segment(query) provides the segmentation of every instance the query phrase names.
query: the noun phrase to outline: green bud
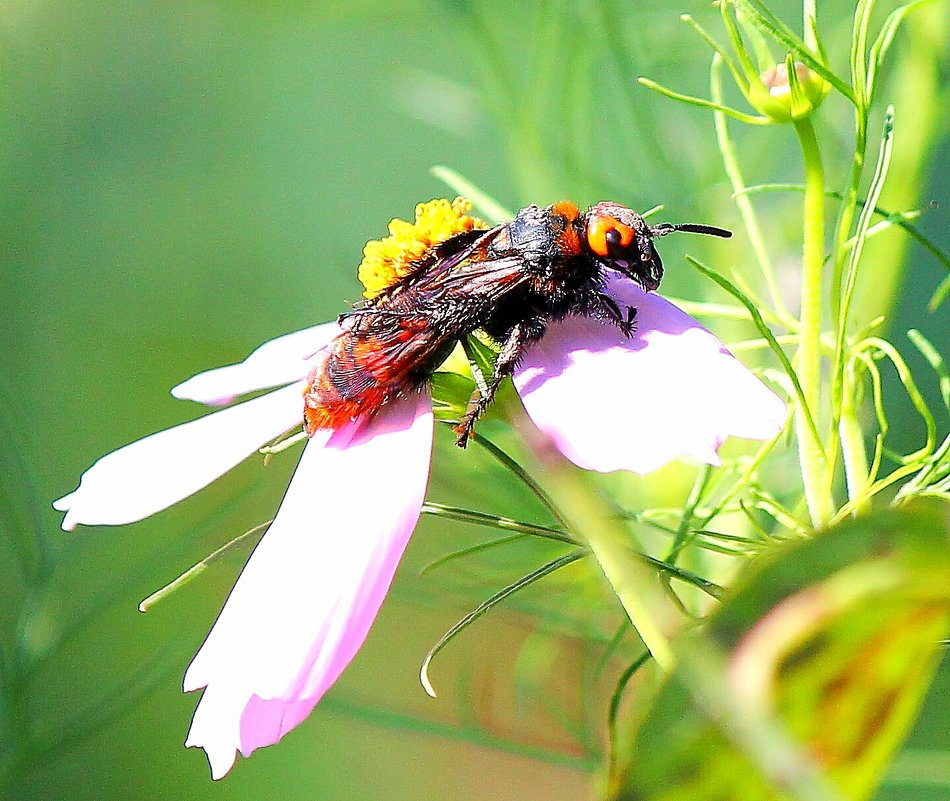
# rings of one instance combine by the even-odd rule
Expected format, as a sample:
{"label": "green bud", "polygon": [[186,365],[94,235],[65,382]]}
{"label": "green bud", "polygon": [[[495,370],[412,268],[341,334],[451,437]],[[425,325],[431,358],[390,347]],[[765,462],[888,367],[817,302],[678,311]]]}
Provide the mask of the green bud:
{"label": "green bud", "polygon": [[788,68],[792,63],[790,57],[786,62],[777,64],[750,81],[747,96],[750,103],[760,112],[776,122],[789,122],[802,119],[809,115],[820,105],[830,88],[828,82],[801,62],[795,62],[791,75]]}

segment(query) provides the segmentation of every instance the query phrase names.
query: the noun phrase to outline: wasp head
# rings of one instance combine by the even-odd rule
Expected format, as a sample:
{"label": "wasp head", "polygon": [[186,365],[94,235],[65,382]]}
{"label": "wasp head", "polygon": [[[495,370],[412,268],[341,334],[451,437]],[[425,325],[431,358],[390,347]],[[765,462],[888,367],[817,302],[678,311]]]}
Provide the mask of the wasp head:
{"label": "wasp head", "polygon": [[696,233],[728,238],[732,235],[730,231],[712,226],[690,223],[676,225],[664,222],[651,227],[641,215],[630,209],[611,202],[601,202],[590,208],[586,215],[586,241],[589,248],[608,267],[622,273],[632,279],[646,291],[653,291],[659,287],[663,274],[662,261],[653,243],[654,239],[676,231]]}

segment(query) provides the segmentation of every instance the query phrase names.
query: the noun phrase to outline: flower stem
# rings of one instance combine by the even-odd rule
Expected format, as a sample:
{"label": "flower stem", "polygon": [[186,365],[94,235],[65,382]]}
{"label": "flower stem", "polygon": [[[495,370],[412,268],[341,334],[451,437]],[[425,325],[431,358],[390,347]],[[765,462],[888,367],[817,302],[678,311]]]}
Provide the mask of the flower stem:
{"label": "flower stem", "polygon": [[[775,273],[755,211],[748,193],[744,192],[746,185],[739,163],[734,141],[729,133],[725,114],[719,111],[714,111],[714,122],[719,148],[724,167],[733,191],[734,201],[741,216],[753,251],[766,284],[776,315],[785,324],[791,317],[785,305],[775,277]],[[710,82],[711,96],[715,103],[722,105],[724,101],[720,76],[722,59],[718,52],[713,59]]]}
{"label": "flower stem", "polygon": [[855,502],[857,512],[867,511],[869,500],[857,500],[866,489],[870,475],[862,428],[859,418],[860,405],[858,401],[858,381],[853,367],[846,370],[840,411],[839,434],[845,469],[849,501]]}
{"label": "flower stem", "polygon": [[542,464],[545,484],[551,496],[557,499],[561,515],[568,523],[570,532],[588,546],[631,622],[658,665],[665,672],[671,672],[675,662],[670,640],[681,627],[682,618],[666,594],[654,571],[645,563],[636,537],[613,508],[601,496],[592,484],[588,475],[568,462],[540,432],[523,418],[518,422],[521,433]]}
{"label": "flower stem", "polygon": [[826,523],[830,514],[830,498],[825,490],[824,474],[827,468],[827,461],[822,444],[807,423],[808,413],[817,423],[821,389],[821,348],[820,343],[823,291],[824,191],[824,174],[819,146],[811,120],[806,118],[795,123],[803,155],[805,172],[804,227],[801,303],[801,319],[798,348],[795,364],[806,408],[799,407],[796,411],[796,426],[798,433],[800,463],[806,500],[812,523],[817,529]]}

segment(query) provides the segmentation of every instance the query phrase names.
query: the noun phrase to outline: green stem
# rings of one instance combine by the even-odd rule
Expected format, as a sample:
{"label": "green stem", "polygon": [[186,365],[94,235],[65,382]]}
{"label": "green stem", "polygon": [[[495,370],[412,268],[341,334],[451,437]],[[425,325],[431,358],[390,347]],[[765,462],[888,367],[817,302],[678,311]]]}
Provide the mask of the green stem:
{"label": "green stem", "polygon": [[849,252],[848,242],[851,235],[851,228],[858,201],[858,191],[861,177],[864,169],[867,140],[867,122],[865,114],[860,110],[855,111],[855,151],[847,184],[842,197],[836,228],[832,262],[830,297],[833,321],[836,325],[839,320],[844,272]]}
{"label": "green stem", "polygon": [[617,515],[615,509],[600,496],[587,473],[575,467],[562,456],[547,439],[526,420],[516,418],[515,422],[525,440],[542,465],[545,482],[551,496],[557,498],[561,516],[568,522],[568,531],[587,544],[632,624],[660,668],[665,672],[671,672],[675,662],[670,640],[681,628],[682,618],[666,595],[654,572],[644,561],[641,549],[634,534]]}
{"label": "green stem", "polygon": [[651,571],[643,563],[639,549],[629,530],[613,520],[612,510],[607,508],[587,484],[570,475],[574,470],[560,470],[556,479],[561,491],[559,495],[569,508],[569,513],[573,518],[573,511],[581,512],[579,533],[586,541],[631,622],[658,665],[666,672],[670,672],[674,664],[673,652],[669,642],[675,614]]}
{"label": "green stem", "polygon": [[[717,110],[714,114],[714,123],[719,147],[724,167],[732,188],[735,202],[743,221],[749,241],[768,289],[776,315],[784,323],[792,317],[785,306],[776,280],[773,266],[759,225],[757,216],[748,193],[744,191],[746,187],[733,140],[729,133],[725,115]],[[722,60],[718,53],[714,56],[711,71],[711,96],[714,102],[720,105],[724,102],[720,77]]]}
{"label": "green stem", "polygon": [[[926,184],[927,169],[935,154],[935,148],[946,129],[942,117],[947,100],[946,83],[941,79],[950,51],[950,9],[946,3],[932,3],[917,8],[907,19],[901,34],[902,44],[894,49],[896,57],[890,67],[889,87],[899,87],[900,139],[895,141],[890,175],[900,177],[885,184],[879,205],[900,210],[913,208],[921,203]],[[856,288],[854,307],[855,323],[859,326],[880,315],[891,315],[908,267],[908,239],[904,232],[896,230],[888,234],[865,254],[864,274],[874,278],[862,280]]]}
{"label": "green stem", "polygon": [[803,0],[803,39],[806,45],[813,50],[817,51],[817,41],[815,37],[813,28],[809,21],[817,19],[817,7],[816,0]]}
{"label": "green stem", "polygon": [[869,482],[870,475],[862,427],[859,419],[860,405],[858,394],[858,379],[853,368],[846,370],[842,399],[839,426],[840,443],[844,462],[849,500],[856,502],[856,512],[868,511],[869,499],[857,500],[864,493]]}
{"label": "green stem", "polygon": [[812,122],[807,118],[794,123],[803,153],[805,176],[805,186],[803,230],[804,235],[799,346],[795,361],[796,371],[803,391],[804,407],[800,404],[796,414],[800,462],[807,505],[812,523],[817,528],[822,527],[830,517],[830,498],[825,490],[824,474],[827,468],[827,461],[820,441],[807,422],[809,414],[817,424],[821,390],[821,327],[823,292],[824,189],[824,173],[819,147]]}

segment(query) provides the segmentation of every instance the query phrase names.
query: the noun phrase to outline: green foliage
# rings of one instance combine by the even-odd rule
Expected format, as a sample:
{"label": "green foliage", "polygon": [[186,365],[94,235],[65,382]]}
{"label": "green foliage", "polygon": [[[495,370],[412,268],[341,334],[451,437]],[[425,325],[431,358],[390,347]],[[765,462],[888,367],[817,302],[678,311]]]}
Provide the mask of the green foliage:
{"label": "green foliage", "polygon": [[[706,648],[722,656],[725,697],[712,704],[700,697],[690,669],[676,670],[646,709],[640,697],[619,726],[622,744],[609,798],[630,800],[779,801],[793,798],[870,799],[915,717],[941,653],[940,641],[950,628],[950,544],[946,509],[915,508],[847,522],[807,540],[777,549],[746,571],[740,585],[709,620],[699,644],[684,642],[683,650]],[[716,713],[724,703],[733,706],[732,717],[763,718],[785,736],[769,754],[757,753],[747,740],[748,733]],[[820,770],[828,779],[806,783],[801,779]]]}
{"label": "green foliage", "polygon": [[[416,5],[186,4],[180,8],[16,3],[3,13],[3,270],[10,363],[3,373],[0,579],[0,795],[26,799],[147,796],[206,797],[205,762],[180,747],[194,699],[181,697],[178,676],[206,632],[239,565],[260,522],[272,514],[293,459],[280,442],[200,499],[127,532],[62,536],[47,503],[73,474],[105,449],[182,419],[179,407],[154,401],[158,390],[212,364],[233,361],[267,336],[336,316],[356,288],[359,245],[418,200],[440,193],[427,168],[455,192],[471,196],[484,219],[504,220],[518,204],[611,199],[736,228],[732,243],[696,242],[697,257],[668,256],[663,292],[705,322],[791,402],[785,431],[757,447],[728,443],[721,468],[675,465],[647,478],[581,476],[546,462],[497,419],[521,421],[517,400],[504,392],[462,460],[450,441],[439,446],[424,521],[358,670],[343,679],[309,724],[213,790],[223,797],[418,798],[421,778],[405,764],[433,765],[431,797],[498,797],[510,791],[497,754],[516,752],[522,797],[578,796],[612,729],[612,796],[643,798],[868,798],[912,723],[946,628],[946,519],[917,505],[950,501],[950,383],[941,318],[950,291],[942,175],[933,179],[938,207],[928,206],[926,176],[946,126],[947,8],[938,2],[827,4],[801,3],[801,28],[758,0],[686,3],[685,26],[665,6],[611,0],[514,4],[468,0],[431,5],[421,26]],[[457,421],[492,362],[491,344],[476,338],[432,381],[440,421]],[[449,631],[430,652],[443,703],[420,706],[414,671],[442,626]],[[946,775],[930,767],[907,773],[914,801],[922,784],[948,798]],[[482,750],[483,789],[453,776]],[[781,64],[789,86],[781,91],[762,74]],[[946,765],[946,752],[932,751],[907,764]],[[947,699],[935,698],[931,715],[945,729]],[[366,749],[368,723],[374,733],[388,748]],[[663,681],[645,642],[672,673]],[[740,668],[760,683],[733,683]],[[928,253],[906,252],[912,238]]]}
{"label": "green foliage", "polygon": [[[628,776],[619,798],[839,798],[868,798],[911,723],[929,680],[947,612],[944,524],[931,513],[899,514],[924,495],[950,501],[950,449],[947,366],[938,349],[914,329],[907,334],[939,385],[941,407],[935,410],[902,352],[881,332],[891,308],[870,319],[858,302],[859,287],[882,278],[868,274],[879,236],[898,226],[920,240],[945,267],[948,256],[916,229],[919,210],[885,211],[880,207],[887,185],[902,178],[892,173],[902,111],[899,103],[884,110],[877,159],[866,165],[869,132],[885,64],[900,28],[920,3],[894,7],[875,29],[875,2],[858,2],[852,21],[847,74],[837,72],[837,55],[824,44],[814,4],[804,3],[801,37],[759,0],[736,0],[718,4],[731,52],[690,15],[682,17],[713,50],[710,100],[640,78],[640,83],[674,100],[713,112],[720,153],[755,260],[757,276],[735,268],[728,276],[689,256],[686,260],[730,295],[739,305],[689,301],[683,307],[714,320],[749,320],[760,339],[740,341],[737,347],[766,351],[781,369],[763,365],[762,374],[786,390],[792,411],[786,431],[751,455],[730,460],[714,475],[702,468],[681,508],[642,508],[626,514],[630,527],[618,527],[600,501],[585,493],[585,480],[564,477],[548,462],[544,469],[572,537],[589,546],[642,640],[663,669],[683,660],[654,705],[642,700],[633,718],[637,746],[622,756]],[[716,648],[739,648],[717,640],[730,616],[754,608],[742,634],[781,638],[781,629],[770,627],[772,604],[824,594],[827,565],[841,571],[849,606],[834,610],[806,642],[788,640],[780,653],[741,651],[743,670],[775,671],[767,716],[752,727],[773,750],[718,724],[695,698],[706,690],[721,694],[714,707],[733,702],[743,689],[728,685],[740,651],[705,688],[679,629],[705,607],[676,593],[667,579],[652,583],[630,544],[658,534],[672,538],[663,558],[654,565],[662,577],[684,557],[704,562],[704,551],[746,560],[793,539],[794,549],[742,573],[747,594],[738,596],[711,618],[698,614]],[[756,137],[776,136],[763,125],[790,124],[800,145],[804,182],[772,186],[777,191],[803,194],[799,312],[792,314],[774,267],[788,254],[774,252],[741,165],[743,152],[726,120],[753,125]],[[918,447],[895,449],[887,393],[900,388],[924,426],[924,441]],[[885,604],[875,580],[879,565],[864,552],[887,531],[904,574]],[[854,150],[841,152],[814,121],[838,97],[852,107]],[[723,64],[758,117],[727,104],[720,74]],[[800,781],[782,779],[802,758],[795,741],[814,758]],[[789,481],[786,444],[792,437],[799,461],[798,480]],[[621,691],[645,663],[639,656],[619,678],[613,709]],[[893,367],[898,382],[884,380],[881,362]],[[816,530],[824,532],[811,546],[799,544]],[[946,292],[942,284],[930,302],[935,309]],[[840,189],[829,184],[829,176],[846,176]],[[930,544],[924,549],[908,546],[906,537]],[[761,713],[766,692],[751,704]],[[453,187],[463,186],[463,178],[446,176]],[[831,732],[821,730],[825,719],[834,721]],[[785,51],[776,61],[770,46]]]}

